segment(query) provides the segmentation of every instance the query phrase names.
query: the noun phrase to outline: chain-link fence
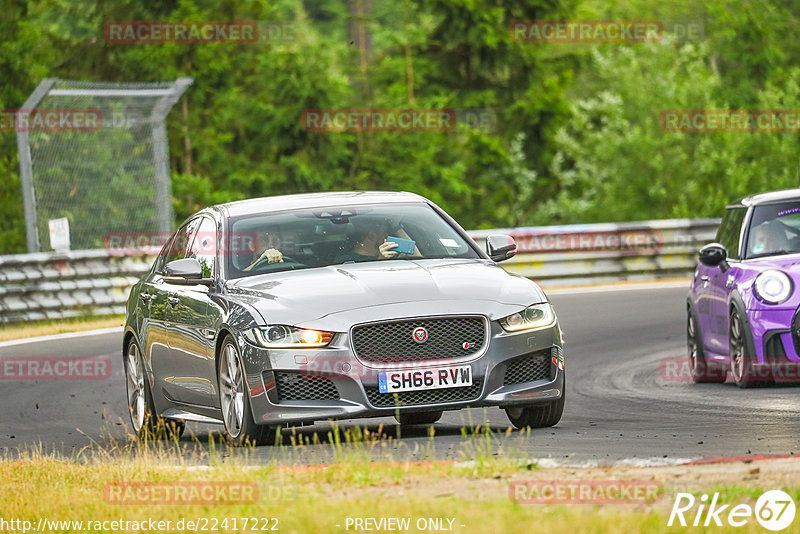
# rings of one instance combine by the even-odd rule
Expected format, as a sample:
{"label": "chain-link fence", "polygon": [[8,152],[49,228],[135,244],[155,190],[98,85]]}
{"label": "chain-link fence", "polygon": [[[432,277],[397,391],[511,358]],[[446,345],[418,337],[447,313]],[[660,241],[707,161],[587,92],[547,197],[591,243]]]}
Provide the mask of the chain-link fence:
{"label": "chain-link fence", "polygon": [[165,124],[166,115],[193,80],[188,77],[168,83],[109,83],[46,79],[37,87],[18,114],[16,125],[25,208],[27,239],[29,253],[49,249],[49,220],[67,217],[72,250],[102,248],[104,236],[111,232],[168,232],[173,224],[173,219],[167,138]]}

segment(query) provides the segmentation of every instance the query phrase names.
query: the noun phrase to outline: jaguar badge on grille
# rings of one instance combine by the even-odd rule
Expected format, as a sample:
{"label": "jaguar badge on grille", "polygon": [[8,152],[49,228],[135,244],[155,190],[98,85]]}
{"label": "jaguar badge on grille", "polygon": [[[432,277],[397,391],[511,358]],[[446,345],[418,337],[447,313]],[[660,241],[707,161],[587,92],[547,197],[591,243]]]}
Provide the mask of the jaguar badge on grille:
{"label": "jaguar badge on grille", "polygon": [[422,327],[418,327],[413,330],[413,338],[415,342],[420,343],[425,343],[428,339],[428,331]]}

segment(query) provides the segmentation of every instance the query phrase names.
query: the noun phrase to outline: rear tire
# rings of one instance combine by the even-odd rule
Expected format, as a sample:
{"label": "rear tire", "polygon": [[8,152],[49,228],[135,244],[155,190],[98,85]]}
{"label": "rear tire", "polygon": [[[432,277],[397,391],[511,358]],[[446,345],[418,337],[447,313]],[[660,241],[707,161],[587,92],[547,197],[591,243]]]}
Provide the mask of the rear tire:
{"label": "rear tire", "polygon": [[266,425],[260,425],[255,423],[250,402],[249,393],[245,380],[245,374],[242,366],[238,346],[229,334],[223,341],[218,360],[218,387],[226,440],[234,446],[262,445],[274,442],[277,434],[276,428]]}
{"label": "rear tire", "polygon": [[395,417],[399,424],[403,426],[420,425],[431,425],[439,421],[443,414],[443,411],[434,411],[432,412],[401,413],[395,416]]}
{"label": "rear tire", "polygon": [[179,439],[185,431],[185,421],[178,419],[168,419],[156,415],[153,398],[146,372],[144,361],[140,350],[135,340],[131,339],[126,349],[124,363],[129,413],[134,431],[138,439],[142,440],[151,439]]}
{"label": "rear tire", "polygon": [[506,413],[512,425],[518,429],[527,428],[537,428],[550,427],[556,425],[560,420],[562,416],[565,404],[566,390],[566,379],[564,383],[562,394],[560,398],[546,403],[533,405],[521,406],[514,406],[505,408]]}
{"label": "rear tire", "polygon": [[697,329],[697,324],[694,318],[691,307],[687,307],[687,348],[689,360],[691,376],[694,383],[704,383],[725,382],[726,378],[726,370],[721,367],[709,365],[705,357],[702,341]]}

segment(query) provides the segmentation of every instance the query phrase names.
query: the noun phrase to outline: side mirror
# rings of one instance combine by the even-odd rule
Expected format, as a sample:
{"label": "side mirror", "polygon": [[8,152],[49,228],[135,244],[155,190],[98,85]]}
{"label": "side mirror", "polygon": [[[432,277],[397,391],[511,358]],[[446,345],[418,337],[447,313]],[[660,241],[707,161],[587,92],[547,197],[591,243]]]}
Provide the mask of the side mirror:
{"label": "side mirror", "polygon": [[202,275],[203,271],[202,266],[198,260],[194,258],[185,258],[172,261],[165,265],[163,278],[165,282],[178,285],[204,284],[208,285],[211,279],[203,279]]}
{"label": "side mirror", "polygon": [[517,251],[517,246],[514,238],[508,235],[489,235],[486,240],[486,247],[487,253],[493,261],[500,262],[508,259],[514,256]]}
{"label": "side mirror", "polygon": [[698,254],[699,261],[704,265],[711,267],[720,266],[724,272],[727,268],[727,251],[725,247],[718,243],[713,243],[705,245],[701,248]]}

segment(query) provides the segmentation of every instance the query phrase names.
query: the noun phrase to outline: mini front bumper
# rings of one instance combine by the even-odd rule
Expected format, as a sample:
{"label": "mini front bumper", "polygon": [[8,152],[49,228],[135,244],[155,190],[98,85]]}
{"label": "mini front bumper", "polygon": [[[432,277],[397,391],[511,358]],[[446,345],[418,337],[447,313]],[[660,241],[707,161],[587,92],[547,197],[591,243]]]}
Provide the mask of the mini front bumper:
{"label": "mini front bumper", "polygon": [[[239,339],[254,418],[260,424],[309,423],[319,420],[385,416],[391,416],[401,411],[453,410],[467,407],[504,406],[540,403],[560,398],[564,389],[564,365],[561,335],[558,323],[543,329],[512,333],[506,332],[495,322],[490,322],[489,342],[485,351],[473,359],[449,359],[409,363],[366,365],[353,354],[347,334],[337,334],[331,344],[323,349],[265,349],[248,343],[243,337]],[[450,392],[427,400],[421,397],[411,404],[398,406],[377,395],[378,375],[381,371],[450,367],[470,364],[474,386],[468,390],[464,388],[457,394]],[[291,373],[318,380],[329,380],[335,387],[337,398],[322,400],[287,400],[279,398],[276,375],[281,373]],[[548,374],[531,381],[507,383],[507,372],[511,366],[525,358],[544,358],[546,354],[549,366]]]}

